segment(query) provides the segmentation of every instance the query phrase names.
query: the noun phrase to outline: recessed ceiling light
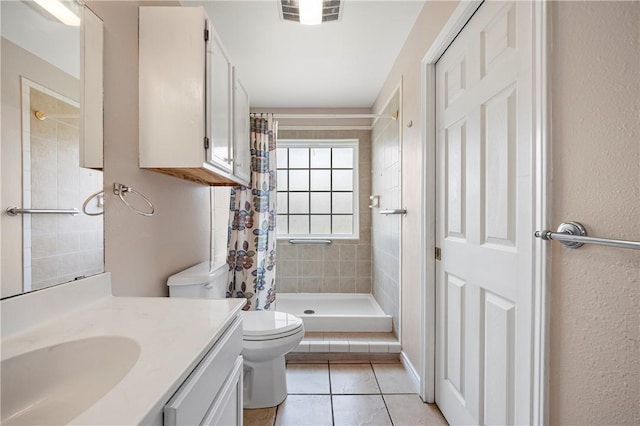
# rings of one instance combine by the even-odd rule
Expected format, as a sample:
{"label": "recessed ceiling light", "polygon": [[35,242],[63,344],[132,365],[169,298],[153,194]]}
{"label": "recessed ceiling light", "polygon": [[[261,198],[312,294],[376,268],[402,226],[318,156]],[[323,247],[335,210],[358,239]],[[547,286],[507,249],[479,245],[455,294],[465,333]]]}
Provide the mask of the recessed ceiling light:
{"label": "recessed ceiling light", "polygon": [[72,11],[72,10],[59,0],[33,0],[38,4],[57,19],[64,24],[70,26],[80,26],[81,22],[79,16]]}
{"label": "recessed ceiling light", "polygon": [[321,0],[299,0],[299,22],[304,25],[318,25],[322,23],[323,1]]}
{"label": "recessed ceiling light", "polygon": [[[310,25],[314,25],[333,21],[337,21],[341,19],[342,3],[345,0],[280,0],[280,17],[284,20]],[[305,9],[309,5],[313,8],[315,4],[316,15],[315,20],[312,20],[313,23],[307,23]],[[321,18],[316,17],[319,9],[321,12]]]}

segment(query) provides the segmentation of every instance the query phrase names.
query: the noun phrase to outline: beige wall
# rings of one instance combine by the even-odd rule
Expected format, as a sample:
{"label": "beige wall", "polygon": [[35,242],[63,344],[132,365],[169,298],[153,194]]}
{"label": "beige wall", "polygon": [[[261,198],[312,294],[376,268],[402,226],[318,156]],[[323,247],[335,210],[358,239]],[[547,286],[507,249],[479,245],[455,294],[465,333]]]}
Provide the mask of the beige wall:
{"label": "beige wall", "polygon": [[401,312],[401,339],[403,351],[415,369],[420,370],[421,312],[421,277],[419,265],[425,264],[420,252],[420,239],[416,237],[424,225],[420,214],[422,210],[421,185],[420,181],[423,151],[422,133],[423,119],[421,109],[421,61],[441,29],[458,4],[458,1],[430,1],[425,4],[398,57],[395,62],[373,107],[374,112],[380,112],[402,81],[401,129],[402,173],[402,200],[409,213],[402,221]]}
{"label": "beige wall", "polygon": [[[210,259],[211,200],[210,188],[138,168],[138,3],[118,1],[89,1],[89,6],[104,20],[105,36],[104,61],[105,65],[104,98],[105,119],[104,176],[106,198],[105,217],[105,269],[112,273],[113,293],[119,296],[167,296],[166,280],[170,275],[196,263]],[[128,209],[111,191],[114,181],[126,184],[146,195],[155,204],[156,214],[152,217],[143,217]]]}
{"label": "beige wall", "polygon": [[[555,226],[563,221],[574,220],[582,222],[593,236],[640,240],[640,2],[559,2],[553,4],[552,106],[553,118],[553,211],[551,223]],[[566,249],[556,242],[552,246],[551,315],[550,420],[551,424],[640,424],[640,252],[597,246],[586,246],[577,250]]]}
{"label": "beige wall", "polygon": [[371,132],[367,130],[279,130],[277,139],[358,139],[359,197],[359,214],[360,236],[359,240],[343,240],[335,239],[329,246],[291,245],[285,240],[278,240],[277,245],[278,264],[276,270],[278,291],[288,293],[292,292],[319,293],[371,293],[371,214],[368,204],[371,191]]}
{"label": "beige wall", "polygon": [[[19,76],[24,76],[39,84],[74,100],[79,100],[79,88],[78,80],[7,40],[3,38],[1,48],[2,56],[2,91],[1,128],[2,158],[1,179],[3,183],[2,194],[2,205],[4,209],[10,206],[22,206],[22,185],[18,184],[8,185],[9,182],[15,183],[22,182],[21,86]],[[1,298],[22,293],[22,216],[11,216],[1,214],[2,242],[2,273]]]}

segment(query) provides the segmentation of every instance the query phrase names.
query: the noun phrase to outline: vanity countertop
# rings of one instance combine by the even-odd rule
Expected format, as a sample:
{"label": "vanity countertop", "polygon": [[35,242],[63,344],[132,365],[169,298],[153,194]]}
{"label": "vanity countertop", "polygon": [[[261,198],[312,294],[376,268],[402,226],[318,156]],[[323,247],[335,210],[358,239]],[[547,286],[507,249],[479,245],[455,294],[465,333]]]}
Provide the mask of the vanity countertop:
{"label": "vanity countertop", "polygon": [[69,341],[100,336],[119,336],[131,338],[141,346],[138,360],[126,376],[105,395],[87,410],[73,420],[70,424],[137,424],[150,422],[150,417],[166,403],[208,351],[217,341],[244,305],[244,299],[192,299],[152,297],[119,297],[107,296],[84,307],[2,340],[2,360],[42,348]]}

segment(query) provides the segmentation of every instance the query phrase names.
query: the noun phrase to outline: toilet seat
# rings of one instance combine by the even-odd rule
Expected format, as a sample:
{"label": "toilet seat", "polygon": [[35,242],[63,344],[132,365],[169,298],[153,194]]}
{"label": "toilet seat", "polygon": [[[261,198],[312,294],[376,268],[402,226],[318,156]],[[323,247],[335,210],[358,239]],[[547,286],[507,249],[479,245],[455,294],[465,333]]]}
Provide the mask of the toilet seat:
{"label": "toilet seat", "polygon": [[243,320],[243,339],[247,341],[260,341],[278,339],[297,334],[303,329],[303,321],[299,318],[293,315],[283,312],[271,311],[242,311],[241,313]]}

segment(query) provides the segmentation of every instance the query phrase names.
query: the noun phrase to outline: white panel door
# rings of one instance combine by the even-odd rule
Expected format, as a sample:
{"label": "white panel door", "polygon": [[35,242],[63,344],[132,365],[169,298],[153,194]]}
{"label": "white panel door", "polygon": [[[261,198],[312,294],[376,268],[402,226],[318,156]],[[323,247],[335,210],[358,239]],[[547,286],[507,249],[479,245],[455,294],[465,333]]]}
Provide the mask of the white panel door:
{"label": "white panel door", "polygon": [[436,64],[437,180],[437,245],[442,248],[441,261],[437,262],[436,401],[450,424],[530,424],[531,420],[533,265],[533,209],[532,62],[532,5],[529,1],[485,2]]}

